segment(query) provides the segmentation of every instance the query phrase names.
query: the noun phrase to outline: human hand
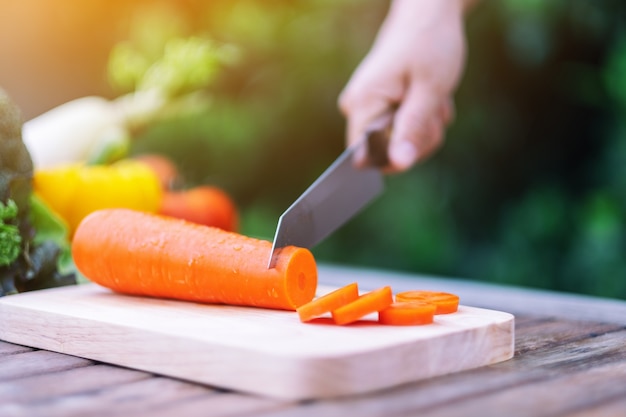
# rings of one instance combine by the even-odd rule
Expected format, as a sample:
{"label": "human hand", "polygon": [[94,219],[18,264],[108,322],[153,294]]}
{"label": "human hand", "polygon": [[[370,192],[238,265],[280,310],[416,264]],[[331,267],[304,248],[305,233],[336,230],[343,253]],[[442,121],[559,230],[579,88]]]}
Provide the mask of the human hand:
{"label": "human hand", "polygon": [[467,0],[393,0],[388,14],[369,53],[361,63],[340,96],[339,105],[347,120],[347,141],[349,146],[358,142],[371,122],[381,115],[395,109],[388,152],[389,165],[383,169],[389,173],[403,171],[427,157],[441,145],[445,128],[452,120],[454,111],[452,97],[460,78],[465,59],[465,44],[463,16]]}

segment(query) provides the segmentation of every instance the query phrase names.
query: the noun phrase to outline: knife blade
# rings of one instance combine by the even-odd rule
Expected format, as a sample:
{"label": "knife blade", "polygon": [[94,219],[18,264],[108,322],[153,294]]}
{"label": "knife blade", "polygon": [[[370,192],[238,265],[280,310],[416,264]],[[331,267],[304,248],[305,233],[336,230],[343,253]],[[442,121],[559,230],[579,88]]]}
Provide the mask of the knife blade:
{"label": "knife blade", "polygon": [[358,143],[347,148],[320,176],[279,218],[268,263],[268,268],[274,267],[276,253],[283,247],[291,245],[310,248],[324,239],[350,219],[381,194],[384,188],[383,174],[380,169],[388,164],[387,151],[392,115],[386,112],[370,124],[363,137]]}

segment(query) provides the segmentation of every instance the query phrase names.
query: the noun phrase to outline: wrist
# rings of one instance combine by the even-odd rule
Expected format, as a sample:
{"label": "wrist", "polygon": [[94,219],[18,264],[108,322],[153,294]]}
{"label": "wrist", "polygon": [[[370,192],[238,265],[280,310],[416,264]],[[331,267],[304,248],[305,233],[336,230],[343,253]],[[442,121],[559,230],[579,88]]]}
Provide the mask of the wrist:
{"label": "wrist", "polygon": [[467,12],[473,8],[480,0],[460,0],[462,4],[462,8],[464,12]]}
{"label": "wrist", "polygon": [[440,8],[438,9],[454,8],[464,13],[473,8],[481,0],[391,0],[389,13],[400,14],[419,12],[422,12],[429,9]]}
{"label": "wrist", "polygon": [[476,0],[392,0],[388,13],[383,26],[406,27],[426,27],[439,22],[462,17],[464,13]]}

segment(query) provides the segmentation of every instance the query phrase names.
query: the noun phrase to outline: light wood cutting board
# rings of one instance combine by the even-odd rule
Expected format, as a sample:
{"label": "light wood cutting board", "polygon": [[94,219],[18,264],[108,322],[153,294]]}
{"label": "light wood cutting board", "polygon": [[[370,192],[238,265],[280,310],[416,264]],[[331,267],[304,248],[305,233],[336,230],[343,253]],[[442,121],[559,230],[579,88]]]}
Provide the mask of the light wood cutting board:
{"label": "light wood cutting board", "polygon": [[457,313],[437,316],[434,324],[419,326],[385,326],[374,323],[375,316],[354,325],[340,327],[324,321],[310,324],[301,324],[295,312],[203,304],[125,296],[113,293],[93,284],[19,294],[0,299],[0,340],[35,347],[226,388],[286,399],[320,398],[362,393],[507,360],[513,356],[514,334],[514,316],[504,312],[461,306]]}

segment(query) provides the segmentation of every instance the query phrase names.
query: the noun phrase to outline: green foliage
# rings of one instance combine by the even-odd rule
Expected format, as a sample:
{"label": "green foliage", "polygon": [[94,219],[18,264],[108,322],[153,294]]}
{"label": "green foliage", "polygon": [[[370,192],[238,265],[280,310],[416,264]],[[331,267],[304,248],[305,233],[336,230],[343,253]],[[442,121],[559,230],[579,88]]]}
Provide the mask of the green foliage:
{"label": "green foliage", "polygon": [[[339,262],[526,286],[626,298],[626,78],[623,73],[626,66],[626,3],[620,0],[564,0],[542,1],[506,0],[480,3],[467,19],[469,53],[466,71],[456,98],[457,115],[443,148],[429,161],[404,174],[388,177],[386,194],[314,250],[319,261]],[[220,184],[234,195],[243,211],[242,233],[271,239],[279,214],[340,154],[344,143],[344,122],[335,105],[339,93],[370,46],[386,11],[387,2],[314,0],[305,2],[247,0],[236,2],[190,2],[193,12],[170,13],[171,20],[185,23],[150,32],[157,39],[210,33],[215,42],[237,46],[241,52],[238,63],[210,76],[211,101],[196,114],[165,120],[145,133],[133,144],[135,152],[155,150],[170,154],[180,164],[188,183],[210,182]]]}
{"label": "green foliage", "polygon": [[[616,297],[626,297],[626,260],[623,256],[626,242],[624,188],[624,108],[620,104],[623,61],[626,51],[623,46],[624,5],[619,2],[579,1],[530,2],[509,1],[483,6],[469,20],[470,54],[466,76],[457,98],[458,119],[450,133],[446,147],[433,163],[453,174],[451,209],[459,227],[460,255],[443,273],[497,282]],[[517,35],[521,24],[528,24],[541,42]]]}

